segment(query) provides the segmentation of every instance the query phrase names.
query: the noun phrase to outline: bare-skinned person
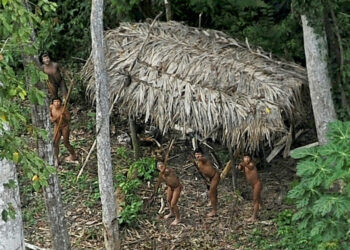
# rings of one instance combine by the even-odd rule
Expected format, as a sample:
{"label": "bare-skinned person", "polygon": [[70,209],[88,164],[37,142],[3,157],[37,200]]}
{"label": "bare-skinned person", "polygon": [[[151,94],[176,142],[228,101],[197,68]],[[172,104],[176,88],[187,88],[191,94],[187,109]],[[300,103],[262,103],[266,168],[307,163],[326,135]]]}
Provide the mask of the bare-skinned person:
{"label": "bare-skinned person", "polygon": [[[74,150],[69,141],[70,130],[69,125],[71,117],[69,111],[65,109],[60,98],[54,98],[50,107],[50,121],[55,124],[54,129],[54,153],[56,158],[55,161],[55,166],[59,166],[59,147],[61,136],[63,136],[63,141],[65,146],[70,154],[69,156],[64,159],[68,162],[71,161],[75,161],[77,158]],[[60,122],[61,119],[61,124]]]}
{"label": "bare-skinned person", "polygon": [[257,218],[258,212],[262,205],[261,197],[262,185],[262,184],[258,176],[257,169],[255,164],[252,160],[250,156],[246,155],[243,158],[243,160],[237,167],[239,170],[244,172],[246,177],[247,182],[252,186],[253,196],[253,212],[252,216],[248,219],[246,219],[246,221],[250,221],[252,222],[257,220]]}
{"label": "bare-skinned person", "polygon": [[58,96],[58,90],[62,91],[61,92],[62,98],[65,99],[67,95],[67,88],[62,75],[61,73],[62,69],[60,67],[58,63],[52,61],[48,54],[44,53],[41,57],[43,63],[42,68],[42,69],[48,76],[49,81],[48,82],[48,87],[51,94],[53,98],[57,98]]}
{"label": "bare-skinned person", "polygon": [[174,170],[175,169],[168,168],[165,166],[163,162],[158,162],[157,165],[158,170],[160,171],[157,183],[155,188],[155,192],[158,190],[160,183],[165,182],[167,186],[167,200],[169,205],[170,211],[170,213],[163,218],[167,219],[174,216],[175,216],[175,220],[170,224],[172,225],[176,225],[180,222],[180,218],[179,209],[177,205],[182,189],[183,188]]}
{"label": "bare-skinned person", "polygon": [[214,168],[212,164],[203,154],[203,153],[199,147],[195,151],[195,157],[197,161],[197,164],[199,172],[206,178],[208,178],[210,183],[209,192],[210,205],[212,206],[212,211],[206,215],[209,217],[216,216],[217,214],[217,206],[218,202],[217,195],[217,188],[220,180],[220,176],[218,171]]}

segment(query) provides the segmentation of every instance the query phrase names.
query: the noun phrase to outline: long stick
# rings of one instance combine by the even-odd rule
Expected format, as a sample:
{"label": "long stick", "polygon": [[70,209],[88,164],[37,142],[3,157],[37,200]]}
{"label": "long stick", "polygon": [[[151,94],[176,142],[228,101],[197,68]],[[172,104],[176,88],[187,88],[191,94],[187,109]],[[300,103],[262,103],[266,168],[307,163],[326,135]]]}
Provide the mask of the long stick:
{"label": "long stick", "polygon": [[175,139],[172,139],[172,140],[168,149],[168,151],[164,161],[164,168],[166,168],[167,163],[169,159],[170,152],[173,146]]}
{"label": "long stick", "polygon": [[[160,172],[152,195],[149,200],[148,204],[149,206],[153,203],[154,199],[155,196],[158,191],[160,185],[162,181],[162,173]],[[163,164],[164,164],[164,170],[165,172],[167,162],[168,162],[171,149],[172,149],[175,139],[172,139],[172,140],[169,147]]]}
{"label": "long stick", "polygon": [[68,74],[66,74],[66,75],[71,83],[67,94],[64,102],[63,111],[61,114],[58,125],[55,130],[54,137],[53,137],[55,142],[56,140],[56,138],[62,122],[64,113],[66,110],[69,98],[70,98],[70,94],[71,94],[74,83],[74,81],[70,78]]}
{"label": "long stick", "polygon": [[[146,38],[145,39],[133,62],[130,66],[128,70],[130,73],[133,68],[139,56],[139,55],[143,49],[149,37],[151,30],[153,27],[156,21],[162,13],[161,11],[155,18],[151,24]],[[85,160],[82,167],[79,172],[77,179],[78,180],[84,169],[88,161],[90,156],[96,145],[96,139],[95,139],[93,144],[90,149],[88,155]],[[109,110],[109,115],[110,115],[117,100],[119,96],[119,93],[118,93],[115,98]],[[100,130],[100,128],[99,128],[96,134],[96,136],[99,134]],[[121,93],[121,89],[122,89],[121,87],[120,91]]]}

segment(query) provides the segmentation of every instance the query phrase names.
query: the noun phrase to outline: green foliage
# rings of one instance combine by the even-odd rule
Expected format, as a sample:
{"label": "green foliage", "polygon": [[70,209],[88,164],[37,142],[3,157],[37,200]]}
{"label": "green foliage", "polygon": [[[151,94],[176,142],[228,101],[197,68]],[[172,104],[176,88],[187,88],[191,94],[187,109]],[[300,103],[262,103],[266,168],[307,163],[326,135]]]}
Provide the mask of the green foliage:
{"label": "green foliage", "polygon": [[40,0],[35,3],[24,2],[19,0],[7,1],[2,0],[0,10],[0,20],[4,23],[0,27],[0,70],[0,132],[1,136],[0,145],[0,159],[5,158],[14,162],[22,167],[26,176],[30,179],[35,190],[37,190],[42,186],[47,184],[48,176],[56,170],[46,164],[29,145],[28,139],[22,135],[27,134],[35,136],[47,137],[45,131],[33,128],[30,122],[28,110],[24,104],[27,98],[33,103],[43,104],[44,93],[35,87],[36,83],[45,81],[47,77],[33,62],[25,61],[26,58],[32,57],[38,54],[39,43],[33,41],[32,36],[34,30],[44,31],[45,21],[42,20],[44,14],[55,10],[56,5],[46,0]]}
{"label": "green foliage", "polygon": [[141,211],[143,204],[142,200],[138,194],[139,188],[142,184],[142,181],[146,181],[151,180],[156,172],[155,160],[152,158],[142,158],[139,160],[133,162],[129,157],[129,152],[123,147],[119,147],[116,151],[116,156],[121,160],[128,166],[129,166],[127,176],[120,171],[116,176],[117,187],[121,189],[122,192],[125,197],[124,202],[120,204],[123,209],[119,217],[119,223],[122,224],[132,225],[136,222]]}
{"label": "green foliage", "polygon": [[276,221],[278,227],[278,231],[277,235],[278,239],[271,249],[312,249],[312,247],[310,244],[309,239],[306,234],[302,234],[302,232],[296,229],[294,223],[292,219],[293,215],[293,210],[285,210],[279,214]]}
{"label": "green foliage", "polygon": [[12,204],[13,203],[8,203],[8,209],[3,209],[2,213],[1,214],[2,220],[6,222],[7,222],[9,218],[14,219],[16,218],[16,212]]}
{"label": "green foliage", "polygon": [[57,3],[57,12],[50,15],[52,21],[50,33],[45,41],[50,43],[43,43],[42,49],[45,50],[50,51],[52,55],[56,58],[69,57],[72,61],[71,57],[87,58],[89,54],[91,46],[90,29],[90,23],[91,1],[69,1],[59,0]]}
{"label": "green foliage", "polygon": [[[344,120],[342,121],[350,120],[349,107],[343,106],[341,97],[342,93],[350,105],[350,6],[348,0],[346,6],[345,1],[339,1],[338,6],[334,6],[334,11],[336,16],[337,22],[337,26],[339,29],[339,33],[343,49],[342,57],[343,61],[343,65],[332,64],[332,69],[331,67],[333,79],[336,79],[336,75],[337,71],[340,75],[340,79],[339,80],[343,87],[343,91],[338,85],[334,86],[334,96],[337,114],[339,119]],[[332,53],[331,51],[330,56],[336,56]]]}
{"label": "green foliage", "polygon": [[94,132],[96,128],[96,113],[94,112],[89,111],[87,115],[88,115],[89,119],[87,123],[87,128],[89,132]]}
{"label": "green foliage", "polygon": [[118,22],[123,21],[136,21],[143,20],[147,18],[153,18],[161,11],[165,12],[164,9],[164,1],[162,0],[149,1],[137,0],[132,0],[128,1],[124,0],[110,0],[111,4],[110,9],[112,14],[113,12]]}
{"label": "green foliage", "polygon": [[350,151],[349,147],[350,143],[350,122],[343,122],[338,121],[330,124],[328,135],[329,142],[326,145],[315,148],[301,149],[294,152],[292,157],[300,160],[297,167],[297,174],[300,178],[300,182],[289,192],[288,197],[294,200],[296,205],[297,210],[292,217],[288,210],[282,215],[283,220],[279,227],[279,231],[284,247],[290,247],[296,244],[307,244],[308,247],[303,249],[344,249],[350,247],[350,233],[349,229],[350,217]]}
{"label": "green foliage", "polygon": [[[317,34],[324,35],[326,20],[328,20],[329,27],[326,33],[329,48],[328,54],[330,75],[332,79],[332,92],[338,118],[345,121],[350,119],[350,69],[349,65],[350,59],[350,49],[349,45],[350,39],[350,15],[349,0],[329,0],[325,1],[313,0],[308,1],[302,0],[292,0],[292,8],[296,17],[300,15],[306,15],[310,24],[314,29]],[[333,19],[331,12],[335,13]]]}
{"label": "green foliage", "polygon": [[206,26],[227,32],[234,37],[243,41],[247,38],[251,45],[262,47],[265,51],[270,51],[277,55],[282,56],[290,60],[295,60],[300,62],[304,60],[304,56],[302,35],[302,31],[298,20],[291,15],[290,8],[290,0],[279,1],[269,0],[271,1],[251,0],[248,1],[230,0],[217,1],[209,0],[204,1],[200,0],[190,0],[190,7],[195,11],[197,16],[201,13],[203,13],[202,21]]}

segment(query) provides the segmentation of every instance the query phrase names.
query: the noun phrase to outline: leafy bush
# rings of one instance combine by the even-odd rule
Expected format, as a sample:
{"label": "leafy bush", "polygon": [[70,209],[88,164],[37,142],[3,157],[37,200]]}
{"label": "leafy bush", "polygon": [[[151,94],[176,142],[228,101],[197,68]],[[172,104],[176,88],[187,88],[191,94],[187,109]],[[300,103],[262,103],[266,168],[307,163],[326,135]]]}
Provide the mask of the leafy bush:
{"label": "leafy bush", "polygon": [[[123,209],[119,217],[119,224],[126,224],[130,225],[137,221],[137,220],[142,208],[143,202],[138,193],[139,188],[142,184],[142,179],[147,181],[152,179],[156,171],[155,162],[154,158],[141,158],[140,160],[132,162],[133,163],[129,164],[128,176],[122,173],[118,173],[116,177],[117,181],[117,187],[119,187],[125,196],[125,200],[120,204]],[[131,161],[128,157],[128,153],[125,148],[121,147],[117,149],[116,155],[128,163]]]}
{"label": "leafy bush", "polygon": [[289,192],[288,197],[295,201],[297,212],[292,216],[285,214],[286,223],[279,225],[279,233],[282,237],[281,243],[287,248],[295,247],[299,245],[304,249],[349,249],[350,245],[350,167],[350,122],[344,122],[336,121],[330,125],[328,136],[329,141],[327,145],[318,147],[298,150],[293,153],[291,157],[302,160],[298,163],[297,170],[297,174],[300,178],[300,182]]}

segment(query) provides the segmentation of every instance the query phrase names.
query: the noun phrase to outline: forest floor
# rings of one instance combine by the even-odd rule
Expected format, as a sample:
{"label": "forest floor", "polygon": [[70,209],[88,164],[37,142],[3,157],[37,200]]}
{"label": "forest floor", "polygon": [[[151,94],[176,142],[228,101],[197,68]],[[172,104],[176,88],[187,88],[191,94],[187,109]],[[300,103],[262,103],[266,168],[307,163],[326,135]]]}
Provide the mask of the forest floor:
{"label": "forest floor", "polygon": [[[161,188],[156,199],[152,206],[143,210],[136,225],[130,226],[120,225],[122,249],[261,249],[267,247],[277,239],[276,218],[281,211],[292,207],[286,203],[286,195],[291,184],[296,178],[295,172],[296,162],[290,157],[285,159],[280,155],[264,167],[259,167],[259,175],[263,184],[263,207],[259,214],[259,220],[254,223],[248,223],[243,220],[250,217],[252,213],[252,200],[251,187],[247,185],[245,178],[241,172],[238,176],[238,191],[233,193],[230,175],[220,182],[218,189],[218,216],[211,218],[205,217],[211,208],[207,206],[206,187],[195,167],[183,167],[187,164],[188,157],[192,152],[190,147],[185,141],[177,140],[174,148],[171,152],[169,167],[174,168],[184,187],[178,204],[181,216],[181,223],[176,226],[169,226],[173,219],[163,219],[164,215],[168,212],[167,205],[164,213],[158,214],[161,204],[161,199],[166,200],[166,192]],[[77,180],[78,173],[86,157],[94,139],[94,113],[78,108],[71,109],[72,116],[71,127],[71,142],[79,156],[79,164],[62,163],[58,171],[70,237],[72,244],[72,249],[104,249],[103,241],[101,209],[98,186],[96,153],[92,155],[81,177]],[[28,179],[19,173],[22,207],[26,242],[33,244],[42,248],[50,248],[49,226],[47,222],[42,192],[34,192]],[[127,124],[112,117],[112,146],[112,154],[119,146],[116,141],[117,136],[128,130]],[[145,203],[151,195],[155,179],[152,183],[143,183],[139,192]],[[221,155],[225,154],[221,145],[211,144]],[[145,156],[150,156],[151,149],[147,147],[142,147]],[[61,145],[61,158],[67,155],[67,150]],[[306,144],[312,142],[309,134],[305,141],[298,144]],[[169,141],[165,137],[163,146],[168,145]],[[130,149],[129,145],[125,146]]]}

